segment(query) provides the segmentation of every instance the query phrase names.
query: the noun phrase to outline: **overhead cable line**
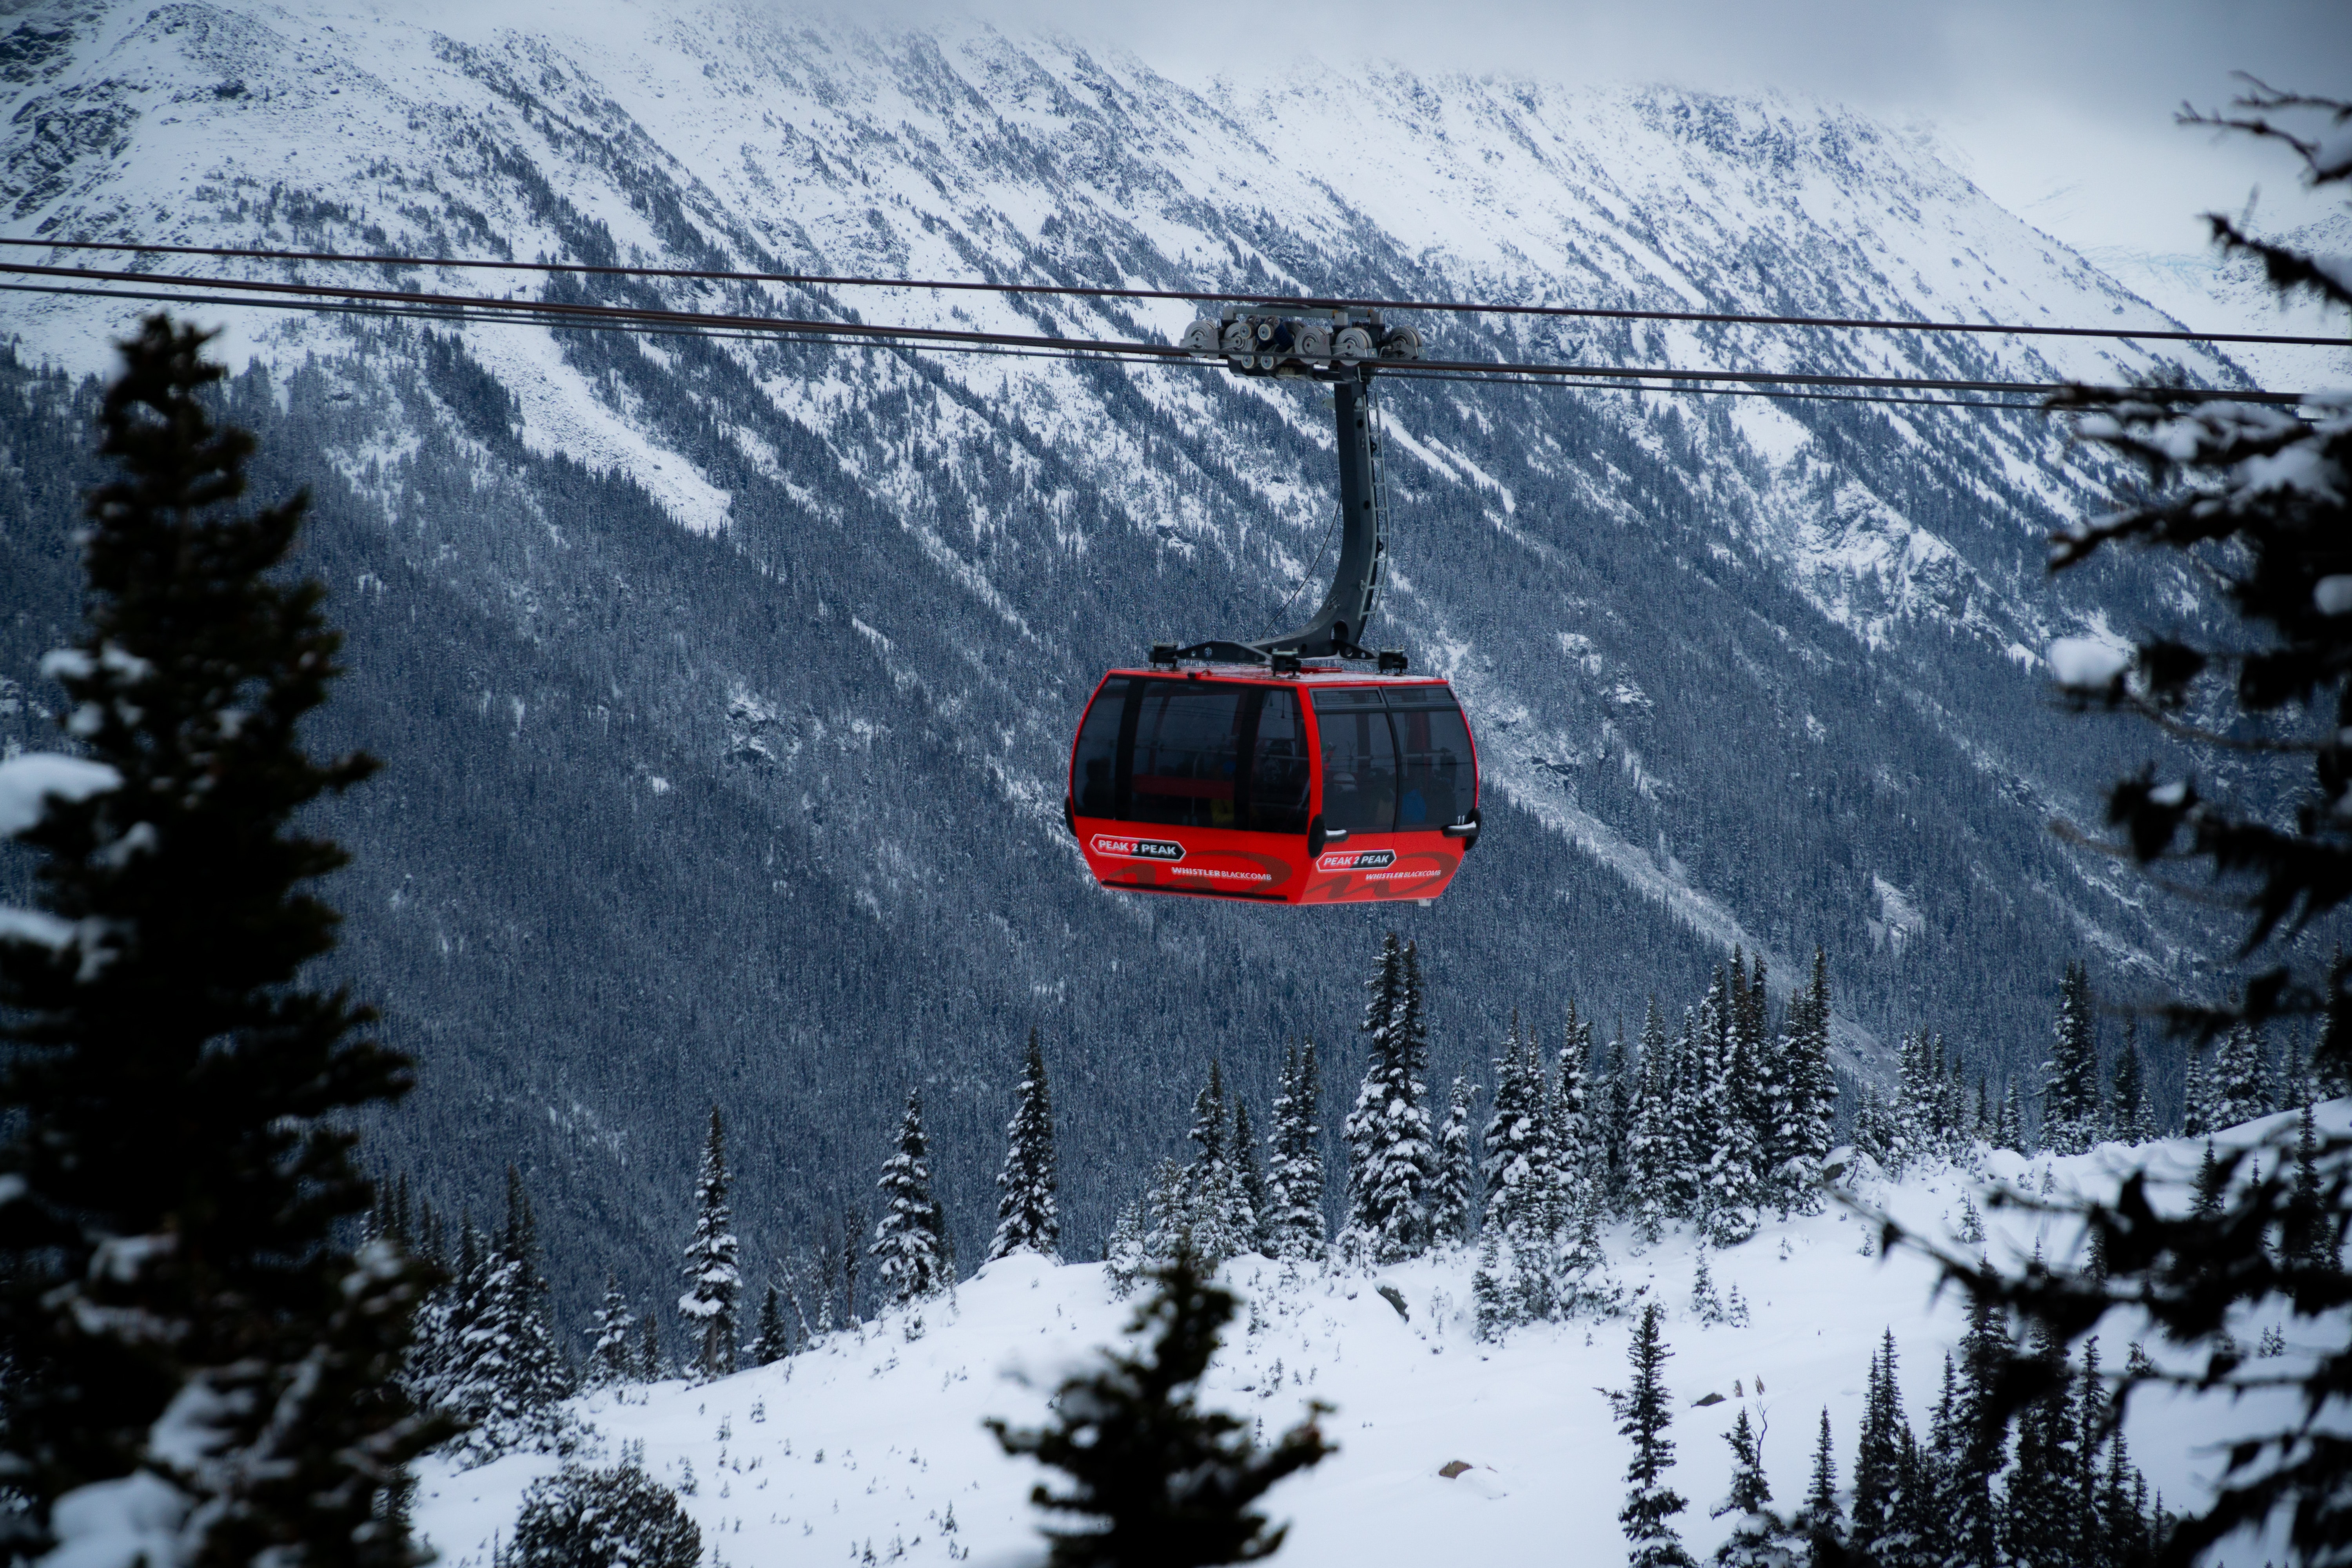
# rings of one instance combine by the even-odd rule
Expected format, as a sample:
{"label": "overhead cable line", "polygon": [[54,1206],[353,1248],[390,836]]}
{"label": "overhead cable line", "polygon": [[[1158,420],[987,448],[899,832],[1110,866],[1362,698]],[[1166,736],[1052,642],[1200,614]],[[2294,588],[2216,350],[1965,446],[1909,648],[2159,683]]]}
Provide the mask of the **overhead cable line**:
{"label": "overhead cable line", "polygon": [[[331,310],[569,328],[857,343],[882,348],[971,347],[1041,351],[1065,357],[1223,367],[1223,360],[1171,345],[930,327],[898,326],[678,310],[651,307],[441,294],[264,279],[179,277],[0,261],[0,274],[56,281],[5,286],[10,291]],[[2049,396],[2069,389],[2067,384],[1762,371],[1503,362],[1415,360],[1407,374],[1444,374],[1465,380],[1499,381],[1558,378],[1559,383],[1664,391],[1685,389],[1650,383],[1718,383],[1739,386],[1874,389],[1879,391]],[[2167,392],[2182,401],[2227,401],[2292,405],[2306,401],[2302,394],[2184,388]]]}
{"label": "overhead cable line", "polygon": [[480,258],[389,256],[0,237],[0,246],[290,262],[494,270],[768,284],[816,288],[879,288],[1125,300],[1237,303],[1313,310],[1351,309],[1843,330],[2255,344],[2338,348],[2352,346],[2352,337],[2150,329],[1964,322],[1437,300],[1413,300],[969,280],[927,279]]}

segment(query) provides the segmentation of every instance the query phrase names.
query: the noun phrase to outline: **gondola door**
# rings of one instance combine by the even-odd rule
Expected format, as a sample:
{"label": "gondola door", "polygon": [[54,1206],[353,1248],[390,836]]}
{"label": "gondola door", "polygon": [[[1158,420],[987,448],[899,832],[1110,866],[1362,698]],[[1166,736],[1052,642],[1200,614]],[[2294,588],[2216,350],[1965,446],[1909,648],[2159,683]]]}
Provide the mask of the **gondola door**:
{"label": "gondola door", "polygon": [[1315,903],[1433,899],[1448,887],[1478,828],[1476,758],[1465,721],[1449,689],[1440,682],[1316,688],[1312,692],[1320,789],[1311,865],[1300,902]]}

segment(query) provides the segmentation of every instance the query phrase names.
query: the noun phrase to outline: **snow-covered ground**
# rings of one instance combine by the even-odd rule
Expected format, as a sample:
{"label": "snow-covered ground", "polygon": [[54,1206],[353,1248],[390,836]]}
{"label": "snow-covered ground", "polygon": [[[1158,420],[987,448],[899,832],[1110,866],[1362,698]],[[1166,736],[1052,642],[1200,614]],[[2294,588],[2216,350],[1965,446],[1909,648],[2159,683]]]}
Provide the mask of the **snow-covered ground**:
{"label": "snow-covered ground", "polygon": [[[1244,1260],[1223,1274],[1244,1303],[1203,1391],[1206,1401],[1257,1418],[1268,1438],[1298,1419],[1310,1396],[1337,1406],[1324,1427],[1339,1452],[1270,1494],[1273,1516],[1294,1521],[1282,1560],[1295,1564],[1614,1559],[1626,1451],[1600,1390],[1623,1384],[1629,1317],[1520,1328],[1497,1345],[1478,1342],[1468,1314],[1473,1258],[1456,1252],[1372,1273]],[[638,1442],[652,1473],[685,1492],[710,1564],[969,1561],[1009,1565],[1040,1559],[1029,1462],[1007,1459],[980,1423],[990,1415],[1032,1425],[1058,1375],[1120,1339],[1133,1305],[1114,1300],[1100,1266],[1019,1258],[989,1265],[947,1297],[833,1336],[783,1363],[702,1385],[676,1382],[588,1394],[575,1405],[604,1462]],[[1679,1522],[1696,1553],[1710,1553],[1728,1521],[1708,1518],[1729,1477],[1725,1434],[1742,1407],[1764,1426],[1767,1470],[1783,1506],[1802,1494],[1820,1410],[1831,1412],[1842,1479],[1850,1475],[1869,1357],[1883,1332],[1895,1331],[1909,1417],[1923,1436],[1946,1352],[1965,1328],[1962,1299],[1937,1292],[1935,1266],[1913,1251],[1878,1255],[1864,1220],[1834,1209],[1766,1228],[1743,1247],[1706,1255],[1717,1294],[1746,1302],[1746,1325],[1703,1323],[1692,1307],[1696,1243],[1676,1234],[1643,1251],[1622,1231],[1608,1238],[1619,1281],[1666,1303],[1679,1464],[1672,1482],[1694,1505]],[[1948,1235],[1990,1181],[2063,1193],[2110,1189],[2119,1171],[2144,1163],[2185,1202],[2202,1145],[2181,1142],[2058,1159],[1986,1154],[1975,1172],[1944,1165],[1858,1191],[1914,1230]],[[557,1467],[551,1456],[518,1455],[462,1473],[429,1460],[422,1472],[416,1521],[448,1568],[481,1568],[512,1529],[523,1488]],[[2273,1402],[2188,1405],[2143,1396],[2127,1428],[2135,1461],[2175,1507],[2203,1494],[2224,1438],[2282,1415]],[[2068,1257],[2072,1236],[1988,1212],[1989,1255]],[[2292,1117],[2239,1128],[2224,1142],[2292,1137]],[[2107,1367],[2121,1365],[2131,1331],[2115,1324],[2102,1348]],[[2322,1108],[2324,1131],[2352,1126],[2352,1100]],[[1475,1468],[1449,1480],[1439,1472],[1457,1458]],[[1402,1316],[1378,1288],[1386,1283],[1404,1298]],[[2251,1344],[2268,1319],[2238,1327]]]}

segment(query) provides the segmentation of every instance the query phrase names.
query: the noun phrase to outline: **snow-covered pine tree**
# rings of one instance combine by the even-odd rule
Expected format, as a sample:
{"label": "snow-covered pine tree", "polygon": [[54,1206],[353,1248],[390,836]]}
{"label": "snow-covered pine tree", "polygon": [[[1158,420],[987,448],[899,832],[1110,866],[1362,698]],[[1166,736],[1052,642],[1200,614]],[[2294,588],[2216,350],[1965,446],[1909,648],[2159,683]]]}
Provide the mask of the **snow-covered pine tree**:
{"label": "snow-covered pine tree", "polygon": [[1183,1207],[1189,1225],[1192,1254],[1207,1272],[1248,1249],[1255,1226],[1231,1153],[1227,1110],[1220,1065],[1213,1059],[1207,1081],[1197,1096],[1188,1138],[1195,1147],[1194,1157],[1180,1176],[1184,1190]]}
{"label": "snow-covered pine tree", "polygon": [[602,1387],[625,1382],[636,1375],[636,1320],[614,1274],[608,1272],[606,1289],[593,1321],[592,1346],[588,1361],[587,1383],[592,1387]]}
{"label": "snow-covered pine tree", "polygon": [[987,1256],[992,1260],[1026,1250],[1057,1263],[1059,1230],[1056,1154],[1052,1109],[1038,1030],[1034,1026],[1029,1032],[1023,1075],[1015,1089],[1015,1108],[1007,1128],[1008,1148],[997,1182],[1000,1195],[997,1227]]}
{"label": "snow-covered pine tree", "polygon": [[560,1405],[571,1391],[549,1315],[549,1287],[539,1268],[535,1220],[518,1171],[510,1165],[508,1175],[508,1220],[496,1240],[482,1239],[462,1248],[474,1259],[458,1285],[466,1299],[453,1319],[459,1325],[450,1367],[436,1394],[443,1406],[467,1425],[458,1450],[471,1462],[481,1463],[515,1451],[562,1451],[569,1447],[572,1433]]}
{"label": "snow-covered pine tree", "polygon": [[300,1557],[358,1565],[405,1563],[412,1547],[398,1518],[373,1518],[379,1490],[442,1429],[415,1423],[395,1377],[428,1277],[387,1237],[352,1244],[370,1200],[353,1129],[409,1088],[409,1060],[359,1033],[374,1016],[341,992],[305,989],[302,966],[332,949],[337,915],[310,889],[347,859],[336,844],[292,826],[317,796],[360,784],[376,765],[362,754],[320,762],[304,751],[298,730],[341,671],[320,582],[287,572],[306,501],[238,512],[253,437],[211,423],[203,391],[224,373],[201,356],[206,337],[158,313],[142,322],[98,413],[114,477],[86,498],[81,637],[41,663],[64,688],[77,755],[34,752],[0,760],[0,831],[39,857],[25,880],[39,907],[10,910],[0,951],[0,1289],[11,1491],[28,1507],[12,1528],[12,1554],[39,1555],[53,1527],[58,1561],[97,1561],[121,1552],[67,1527],[115,1531],[136,1507],[152,1538],[206,1563]]}
{"label": "snow-covered pine tree", "polygon": [[2260,1037],[2242,1023],[2230,1030],[2214,1054],[2211,1074],[2213,1094],[2211,1131],[2226,1130],[2268,1114],[2274,1109],[2265,1053]]}
{"label": "snow-covered pine tree", "polygon": [[1662,1311],[1654,1300],[1644,1306],[1631,1336],[1628,1353],[1633,1379],[1628,1388],[1607,1394],[1622,1436],[1632,1440],[1634,1451],[1626,1473],[1629,1495],[1619,1517],[1621,1530],[1629,1545],[1629,1568],[1692,1568],[1693,1563],[1671,1521],[1687,1505],[1664,1481],[1674,1461],[1675,1446],[1666,1434],[1672,1423],[1672,1405],[1663,1380],[1663,1363],[1672,1356],[1661,1335]]}
{"label": "snow-covered pine tree", "polygon": [[1514,1240],[1522,1241],[1539,1222],[1543,1179],[1549,1163],[1540,1105],[1542,1084],[1539,1069],[1530,1071],[1533,1058],[1521,1033],[1517,1013],[1513,1010],[1500,1055],[1494,1060],[1495,1089],[1492,1110],[1484,1131],[1483,1205],[1486,1224],[1510,1231]]}
{"label": "snow-covered pine tree", "polygon": [[1234,1297],[1208,1280],[1189,1258],[1180,1258],[1157,1274],[1158,1289],[1128,1324],[1130,1336],[1152,1335],[1147,1352],[1108,1352],[1100,1369],[1066,1377],[1051,1400],[1054,1426],[1018,1433],[998,1419],[985,1423],[1008,1454],[1029,1457],[1063,1472],[1068,1483],[1058,1491],[1038,1487],[1032,1500],[1060,1515],[1076,1517],[1078,1529],[1046,1531],[1055,1568],[1125,1568],[1140,1563],[1205,1564],[1260,1560],[1274,1555],[1286,1533],[1251,1510],[1268,1489],[1286,1476],[1315,1465],[1330,1451],[1314,1423],[1328,1407],[1310,1404],[1307,1419],[1265,1447],[1253,1441],[1248,1421],[1197,1404],[1199,1385],[1237,1304]]}
{"label": "snow-covered pine tree", "polygon": [[2133,1147],[2151,1141],[2158,1136],[2146,1081],[2145,1066],[2137,1043],[2136,1020],[2126,1017],[2124,1040],[2117,1055],[2106,1113],[2106,1137]]}
{"label": "snow-covered pine tree", "polygon": [[1711,1046],[1714,1058],[1706,1103],[1718,1129],[1705,1168],[1706,1195],[1701,1205],[1711,1244],[1720,1247],[1736,1245],[1755,1233],[1763,1197],[1762,1158],[1758,1141],[1758,1128],[1769,1120],[1766,1087],[1760,1079],[1762,997],[1759,968],[1759,994],[1751,1004],[1742,957],[1736,947],[1732,970],[1734,983]]}
{"label": "snow-covered pine tree", "polygon": [[696,1339],[696,1366],[699,1375],[709,1379],[729,1375],[736,1369],[738,1337],[737,1305],[741,1285],[738,1258],[740,1244],[733,1228],[721,1114],[714,1105],[696,1185],[696,1217],[693,1231],[684,1250],[682,1273],[688,1286],[677,1307]]}
{"label": "snow-covered pine tree", "polygon": [[1321,1257],[1324,1246],[1324,1178],[1319,1117],[1319,1079],[1315,1044],[1310,1037],[1297,1057],[1286,1057],[1282,1092],[1276,1101],[1270,1190],[1272,1252],[1278,1258],[1305,1260]]}
{"label": "snow-covered pine tree", "polygon": [[1890,1328],[1871,1361],[1854,1472],[1850,1546],[1859,1561],[1872,1563],[1888,1560],[1884,1545],[1895,1530],[1895,1508],[1900,1497],[1903,1452],[1912,1437],[1904,1414],[1895,1373],[1896,1350]]}
{"label": "snow-covered pine tree", "polygon": [[1370,1037],[1368,1066],[1353,1109],[1342,1127],[1350,1152],[1349,1217],[1341,1237],[1342,1249],[1352,1258],[1385,1263],[1419,1255],[1428,1245],[1427,1205],[1433,1174],[1433,1149],[1420,1069],[1425,1052],[1424,1003],[1416,948],[1386,935],[1374,974],[1366,985],[1370,994],[1360,1028]]}
{"label": "snow-covered pine tree", "polygon": [[1257,1141],[1244,1100],[1236,1097],[1234,1101],[1234,1127],[1230,1156],[1234,1169],[1242,1251],[1271,1257],[1268,1219],[1270,1196]]}
{"label": "snow-covered pine tree", "polygon": [[2097,1139],[2099,1125],[2098,1056],[2092,999],[2086,964],[2075,962],[2067,963],[2063,976],[2050,1055],[2042,1067],[2042,1146],[2059,1154],[2085,1152]]}
{"label": "snow-covered pine tree", "polygon": [[1705,1168],[1708,1156],[1706,1050],[1700,1018],[1685,1007],[1681,1032],[1669,1053],[1667,1069],[1662,1075],[1662,1100],[1666,1116],[1668,1152],[1664,1171],[1666,1213],[1675,1219],[1698,1219],[1706,1198]]}
{"label": "snow-covered pine tree", "polygon": [[1886,1168],[1896,1158],[1902,1141],[1895,1117],[1874,1084],[1865,1080],[1858,1084],[1851,1141],[1856,1149]]}
{"label": "snow-covered pine tree", "polygon": [[1830,1563],[1844,1561],[1845,1522],[1836,1483],[1836,1466],[1829,1413],[1825,1405],[1822,1410],[1811,1478],[1805,1501],[1795,1523],[1807,1546],[1806,1560],[1811,1568],[1827,1568]]}
{"label": "snow-covered pine tree", "polygon": [[1475,1090],[1465,1077],[1456,1076],[1453,1082],[1447,1114],[1438,1131],[1438,1179],[1432,1205],[1432,1232],[1440,1244],[1458,1244],[1469,1242],[1476,1235],[1475,1201],[1477,1177],[1471,1143],[1470,1108]]}
{"label": "snow-covered pine tree", "polygon": [[1139,1199],[1121,1206],[1106,1244],[1105,1256],[1106,1274],[1116,1296],[1123,1300],[1129,1295],[1151,1263],[1146,1238],[1145,1205]]}
{"label": "snow-covered pine tree", "polygon": [[2209,1063],[2204,1053],[2191,1047],[2184,1070],[2182,1135],[2191,1137],[2208,1136],[2227,1124],[2216,1121],[2220,1111],[2216,1079],[2217,1063]]}
{"label": "snow-covered pine tree", "polygon": [[752,1349],[753,1363],[759,1366],[772,1365],[790,1355],[790,1339],[777,1286],[772,1282],[766,1286],[757,1325],[757,1333]]}
{"label": "snow-covered pine tree", "polygon": [[1791,998],[1779,1056],[1780,1078],[1777,1100],[1780,1120],[1774,1148],[1780,1163],[1773,1173],[1773,1200],[1787,1213],[1817,1214],[1823,1201],[1818,1173],[1833,1142],[1837,1089],[1830,1052],[1832,1004],[1824,949],[1817,947],[1809,985]]}
{"label": "snow-covered pine tree", "polygon": [[1572,1230],[1577,1220],[1595,1200],[1596,1181],[1591,1163],[1595,1132],[1590,1071],[1592,1049],[1592,1028],[1589,1019],[1580,1018],[1572,999],[1569,1005],[1557,1072],[1552,1079],[1549,1141],[1552,1157],[1552,1227],[1556,1236]]}
{"label": "snow-covered pine tree", "polygon": [[2277,1109],[2282,1110],[2295,1110],[2313,1104],[2319,1099],[2318,1086],[2305,1050],[2302,1028],[2298,1026],[2291,1035],[2288,1048],[2281,1068]]}
{"label": "snow-covered pine tree", "polygon": [[1514,1269],[1514,1260],[1508,1258],[1501,1226],[1491,1223],[1482,1228],[1477,1262],[1471,1279],[1475,1337],[1485,1342],[1496,1342],[1517,1319],[1508,1283]]}
{"label": "snow-covered pine tree", "polygon": [[1622,1015],[1619,1016],[1605,1065],[1599,1068],[1593,1150],[1588,1163],[1600,1185],[1604,1212],[1617,1216],[1628,1211],[1628,1141],[1632,1129],[1634,1107],[1639,1099],[1640,1070],[1635,1046],[1625,1037]]}
{"label": "snow-covered pine tree", "polygon": [[1655,1243],[1672,1212],[1671,1179],[1675,1158],[1667,1078],[1671,1070],[1669,1045],[1657,999],[1653,994],[1648,1003],[1641,1041],[1639,1074],[1629,1116],[1626,1155],[1628,1175],[1627,1207],[1638,1236],[1645,1242]]}
{"label": "snow-covered pine tree", "polygon": [[1733,1455],[1733,1469],[1726,1500],[1711,1511],[1711,1517],[1734,1516],[1729,1533],[1716,1552],[1715,1562],[1723,1568],[1791,1568],[1797,1555],[1790,1543],[1791,1529],[1770,1510],[1771,1490],[1762,1465],[1759,1436],[1744,1405],[1738,1413],[1733,1429],[1723,1436]]}
{"label": "snow-covered pine tree", "polygon": [[869,1251],[887,1298],[894,1305],[903,1305],[945,1290],[952,1280],[952,1254],[943,1211],[932,1194],[919,1089],[909,1092],[893,1153],[885,1163],[877,1185],[884,1207]]}
{"label": "snow-covered pine tree", "polygon": [[614,1469],[592,1470],[572,1465],[533,1482],[526,1490],[515,1529],[514,1550],[503,1562],[514,1568],[696,1568],[701,1558],[701,1531],[680,1506],[674,1492],[652,1479],[633,1458]]}
{"label": "snow-covered pine tree", "polygon": [[642,1333],[638,1352],[639,1374],[649,1382],[660,1381],[669,1375],[670,1370],[667,1364],[661,1346],[657,1311],[650,1304],[640,1320]]}
{"label": "snow-covered pine tree", "polygon": [[2024,1111],[2017,1081],[2012,1078],[2006,1085],[1996,1115],[1992,1141],[1994,1147],[2020,1153],[2029,1152]]}

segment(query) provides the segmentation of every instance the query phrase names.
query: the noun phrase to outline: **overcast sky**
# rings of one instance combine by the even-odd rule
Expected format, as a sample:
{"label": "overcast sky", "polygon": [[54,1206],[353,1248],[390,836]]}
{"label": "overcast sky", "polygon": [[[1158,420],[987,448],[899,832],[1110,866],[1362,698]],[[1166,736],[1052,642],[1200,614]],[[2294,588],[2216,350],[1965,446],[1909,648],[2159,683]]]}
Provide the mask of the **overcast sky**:
{"label": "overcast sky", "polygon": [[[2175,126],[2172,115],[2185,99],[2204,109],[2226,104],[2238,68],[2299,90],[2352,95],[2352,0],[1974,0],[1948,5],[1916,0],[894,0],[909,13],[948,5],[1013,28],[1038,26],[1126,47],[1168,73],[1190,80],[1288,68],[1303,55],[1329,58],[1372,57],[1433,69],[1487,70],[1567,81],[1664,82],[1704,90],[1778,89],[1838,102],[1897,121],[1933,124],[1987,192],[2078,247],[2117,246],[2154,252],[2201,251],[2206,235],[2194,215],[2218,206],[2238,212],[2259,184],[2263,227],[2284,227],[2331,210],[2303,193],[2293,155]],[[865,16],[893,0],[859,0]]]}

